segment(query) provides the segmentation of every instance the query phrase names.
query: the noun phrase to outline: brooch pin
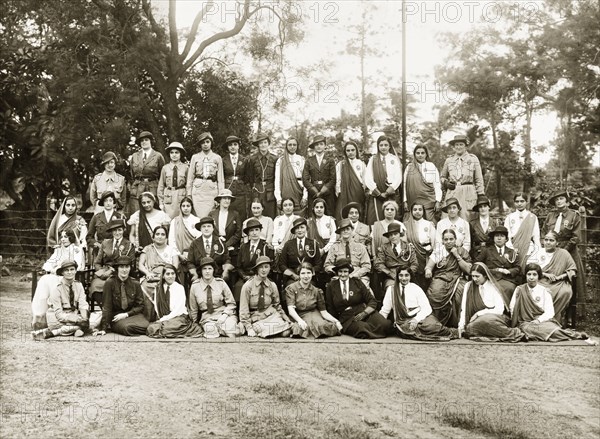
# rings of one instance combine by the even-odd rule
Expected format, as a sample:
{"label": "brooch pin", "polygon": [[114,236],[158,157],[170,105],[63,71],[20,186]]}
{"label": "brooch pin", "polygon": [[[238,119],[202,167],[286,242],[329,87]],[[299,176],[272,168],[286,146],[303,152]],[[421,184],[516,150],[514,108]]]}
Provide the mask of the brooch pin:
{"label": "brooch pin", "polygon": [[458,228],[459,233],[463,234],[461,233],[463,233],[463,228],[461,227]]}
{"label": "brooch pin", "polygon": [[259,256],[260,256],[261,250],[259,249],[257,249],[255,253]]}
{"label": "brooch pin", "polygon": [[568,227],[569,225],[569,221],[565,219],[563,222],[565,227]]}
{"label": "brooch pin", "polygon": [[351,289],[349,292],[349,296],[351,297],[355,294],[354,293]]}
{"label": "brooch pin", "polygon": [[424,232],[428,232],[429,230],[428,226],[427,228],[426,226],[424,229]]}
{"label": "brooch pin", "polygon": [[218,250],[218,245],[216,244],[214,244],[213,248],[215,251]]}
{"label": "brooch pin", "polygon": [[393,165],[395,163],[393,159],[392,159],[390,163]]}
{"label": "brooch pin", "polygon": [[541,298],[542,297],[537,296],[539,297],[535,297],[535,301],[538,302],[540,302]]}
{"label": "brooch pin", "polygon": [[282,226],[282,221],[279,221],[278,226]]}
{"label": "brooch pin", "polygon": [[514,225],[515,223],[515,219],[511,219],[511,224]]}

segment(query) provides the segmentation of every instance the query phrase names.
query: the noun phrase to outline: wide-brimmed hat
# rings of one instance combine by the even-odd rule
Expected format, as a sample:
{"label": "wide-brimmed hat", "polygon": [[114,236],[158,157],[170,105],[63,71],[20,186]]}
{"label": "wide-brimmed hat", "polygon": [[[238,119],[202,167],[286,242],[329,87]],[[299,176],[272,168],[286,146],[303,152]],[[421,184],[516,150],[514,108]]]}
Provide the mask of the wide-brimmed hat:
{"label": "wide-brimmed hat", "polygon": [[556,198],[557,198],[560,196],[565,196],[568,201],[570,197],[568,191],[565,189],[560,189],[562,190],[555,191],[548,200],[548,201],[550,204],[554,204]]}
{"label": "wide-brimmed hat", "polygon": [[171,149],[179,149],[183,156],[186,152],[183,146],[180,142],[171,142],[168,147],[165,148],[165,152],[168,154],[169,154]]}
{"label": "wide-brimmed hat", "polygon": [[449,207],[454,204],[458,206],[459,210],[463,209],[462,208],[457,198],[452,197],[452,198],[447,199],[444,206],[441,209],[442,211],[447,213]]}
{"label": "wide-brimmed hat", "polygon": [[119,256],[112,264],[113,267],[124,266],[131,266],[133,261],[130,257],[126,256]]}
{"label": "wide-brimmed hat", "polygon": [[233,135],[229,135],[231,136],[228,136],[222,146],[224,147],[222,148],[227,148],[230,143],[235,142],[241,143],[241,139],[238,137]]}
{"label": "wide-brimmed hat", "polygon": [[267,256],[262,256],[258,257],[255,264],[252,268],[255,270],[261,265],[266,264],[267,264],[271,265],[272,263],[271,259]]}
{"label": "wide-brimmed hat", "polygon": [[267,134],[263,133],[258,133],[254,139],[251,141],[252,145],[258,146],[259,143],[263,140],[268,140],[270,144],[270,138]]}
{"label": "wide-brimmed hat", "polygon": [[211,224],[214,228],[215,224],[214,220],[213,218],[209,216],[204,216],[206,217],[201,218],[197,224],[195,224],[195,228],[198,230],[201,230],[201,226],[205,224]]}
{"label": "wide-brimmed hat", "polygon": [[454,144],[454,143],[461,142],[465,143],[465,145],[468,145],[469,143],[468,139],[466,135],[455,135],[454,138],[449,141],[449,143],[452,147]]}
{"label": "wide-brimmed hat", "polygon": [[199,266],[200,270],[203,266],[210,265],[215,269],[217,268],[217,265],[214,259],[210,257],[203,257],[200,262]]}
{"label": "wide-brimmed hat", "polygon": [[475,212],[478,212],[481,205],[486,205],[490,206],[491,205],[490,201],[487,196],[483,195],[478,195],[476,203],[471,210]]}
{"label": "wide-brimmed hat", "polygon": [[348,268],[351,273],[354,269],[352,265],[350,260],[345,258],[340,258],[342,259],[337,260],[333,268],[332,267],[333,271],[337,273],[340,269],[344,268]]}
{"label": "wide-brimmed hat", "polygon": [[147,138],[152,139],[150,140],[154,141],[154,137],[151,132],[147,131],[142,131],[138,137],[137,138],[137,143],[140,143],[142,139]]}
{"label": "wide-brimmed hat", "polygon": [[118,159],[115,153],[111,151],[107,151],[109,152],[104,153],[102,157],[101,166],[105,165],[107,163],[112,160],[115,160],[115,164],[118,160]]}
{"label": "wide-brimmed hat", "polygon": [[116,219],[110,221],[105,229],[106,232],[109,232],[117,228],[121,228],[126,229],[126,227],[125,223],[123,219]]}
{"label": "wide-brimmed hat", "polygon": [[355,208],[359,211],[359,215],[362,210],[362,207],[360,203],[356,202],[352,202],[347,204],[343,207],[341,211],[341,215],[343,218],[347,218],[350,210],[351,208]]}
{"label": "wide-brimmed hat", "polygon": [[250,218],[246,224],[246,225],[243,230],[244,234],[248,235],[250,230],[254,228],[260,228],[262,231],[263,226],[261,222],[258,219],[254,218]]}
{"label": "wide-brimmed hat", "polygon": [[497,226],[493,231],[488,234],[490,238],[492,238],[497,234],[502,234],[506,236],[508,240],[508,237],[509,233],[507,228],[503,226]]}
{"label": "wide-brimmed hat", "polygon": [[200,134],[197,139],[196,144],[198,144],[205,140],[206,139],[210,139],[211,141],[211,147],[214,143],[214,141],[213,137],[210,132],[204,132]]}
{"label": "wide-brimmed hat", "polygon": [[336,230],[336,234],[340,234],[342,230],[343,230],[346,228],[352,228],[352,224],[350,220],[347,218],[345,218],[341,220]]}
{"label": "wide-brimmed hat", "polygon": [[326,144],[326,140],[325,136],[321,135],[316,135],[313,139],[309,144],[308,147],[310,148],[314,147],[314,145],[321,142],[325,142]]}
{"label": "wide-brimmed hat", "polygon": [[293,225],[290,230],[292,232],[290,233],[295,233],[295,229],[299,226],[302,225],[307,225],[307,220],[304,218],[301,217],[294,220]]}
{"label": "wide-brimmed hat", "polygon": [[389,225],[387,230],[384,234],[383,232],[383,236],[387,238],[393,233],[400,233],[398,234],[402,235],[402,230],[400,224],[399,224],[395,222]]}
{"label": "wide-brimmed hat", "polygon": [[78,265],[76,261],[72,260],[65,260],[67,261],[63,261],[59,268],[56,270],[56,274],[60,276],[61,276],[63,272],[66,268],[75,267],[76,270],[78,267]]}
{"label": "wide-brimmed hat", "polygon": [[224,189],[214,198],[216,202],[220,201],[223,198],[228,198],[232,199],[232,200],[236,198],[229,189]]}
{"label": "wide-brimmed hat", "polygon": [[117,202],[118,204],[117,198],[114,193],[113,191],[106,191],[102,193],[98,202],[98,205],[103,207],[105,199],[109,197],[112,197],[116,204]]}

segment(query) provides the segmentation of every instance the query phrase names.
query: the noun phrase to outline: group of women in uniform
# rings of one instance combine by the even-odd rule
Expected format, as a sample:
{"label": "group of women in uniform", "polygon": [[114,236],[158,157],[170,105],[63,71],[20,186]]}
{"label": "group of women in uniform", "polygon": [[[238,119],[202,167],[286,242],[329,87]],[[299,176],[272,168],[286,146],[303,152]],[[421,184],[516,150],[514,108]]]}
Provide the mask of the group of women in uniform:
{"label": "group of women in uniform", "polygon": [[[577,251],[580,215],[568,207],[569,195],[561,190],[550,198],[556,207],[541,229],[536,215],[527,209],[527,195],[515,194],[515,209],[502,224],[490,216],[490,202],[485,195],[479,159],[467,151],[468,139],[457,135],[449,144],[454,150],[439,173],[424,145],[418,145],[404,172],[387,136],[377,139],[377,152],[366,164],[358,158],[358,145],[350,140],[343,145],[343,160],[336,161],[325,153],[326,139],[317,135],[309,145],[315,154],[306,158],[298,154],[298,140],[289,138],[281,158],[270,153],[270,137],[259,134],[252,144],[258,149],[246,159],[240,155],[241,139],[230,135],[223,144],[229,153],[222,157],[212,151],[213,137],[205,132],[198,139],[201,150],[184,163],[185,147],[176,141],[167,147],[168,165],[152,147],[152,135],[144,131],[139,138],[141,149],[131,157],[132,180],[127,191],[123,177],[114,172],[117,157],[109,151],[103,158],[104,171],[95,177],[90,192],[97,211],[88,226],[78,213],[75,199],[67,196],[49,228],[48,241],[55,251],[44,267],[50,278],[39,280],[42,286],[60,282],[62,271],[85,268],[84,251],[93,256],[94,279],[87,294],[103,307],[103,321],[98,330],[163,337],[275,336],[318,337],[345,334],[360,338],[382,338],[393,334],[421,340],[448,340],[459,337],[503,341],[586,339],[587,335],[561,327],[565,311],[578,289],[584,288],[582,264]],[[34,299],[35,338],[65,335],[58,329],[41,328],[48,313],[56,313],[55,286]],[[125,192],[138,199],[138,206],[126,219],[121,210],[126,203]]]}

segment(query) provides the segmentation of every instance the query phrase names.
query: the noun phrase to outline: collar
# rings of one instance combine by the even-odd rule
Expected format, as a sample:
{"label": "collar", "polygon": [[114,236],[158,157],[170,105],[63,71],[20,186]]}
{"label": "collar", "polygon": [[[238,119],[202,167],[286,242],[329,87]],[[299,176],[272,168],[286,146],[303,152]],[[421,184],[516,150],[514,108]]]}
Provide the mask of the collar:
{"label": "collar", "polygon": [[115,181],[116,177],[116,172],[114,171],[110,172],[104,171],[103,174],[105,180],[108,181]]}
{"label": "collar", "polygon": [[[257,275],[255,275],[253,281],[253,285],[256,287],[258,287],[262,281],[260,277]],[[268,278],[264,280],[264,282],[267,288],[270,288],[270,283]]]}

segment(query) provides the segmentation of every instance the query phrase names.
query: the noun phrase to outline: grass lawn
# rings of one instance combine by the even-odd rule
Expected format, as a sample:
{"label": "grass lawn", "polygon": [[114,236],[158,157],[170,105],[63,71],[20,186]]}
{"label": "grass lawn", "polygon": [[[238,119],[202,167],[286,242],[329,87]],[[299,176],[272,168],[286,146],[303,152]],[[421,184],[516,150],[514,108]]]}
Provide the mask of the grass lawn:
{"label": "grass lawn", "polygon": [[600,436],[600,348],[587,346],[488,345],[400,344],[288,343],[236,343],[140,342],[133,340],[118,342],[35,342],[30,339],[29,284],[1,278],[0,317],[2,325],[0,390],[2,399],[0,437],[108,437],[347,438],[430,438],[445,437],[468,438],[493,437],[503,438],[594,437]]}

